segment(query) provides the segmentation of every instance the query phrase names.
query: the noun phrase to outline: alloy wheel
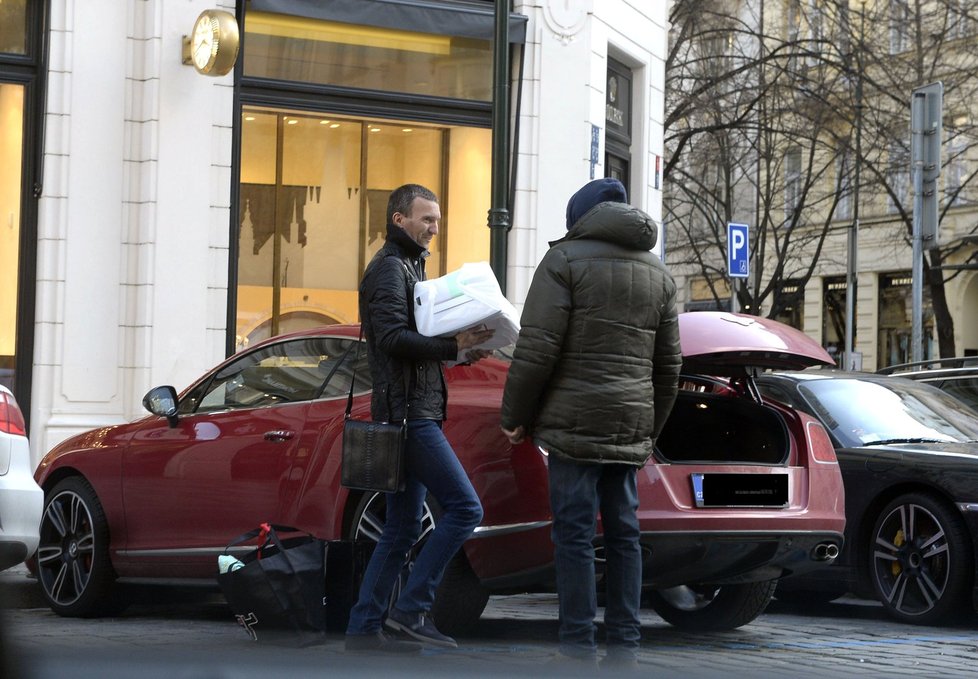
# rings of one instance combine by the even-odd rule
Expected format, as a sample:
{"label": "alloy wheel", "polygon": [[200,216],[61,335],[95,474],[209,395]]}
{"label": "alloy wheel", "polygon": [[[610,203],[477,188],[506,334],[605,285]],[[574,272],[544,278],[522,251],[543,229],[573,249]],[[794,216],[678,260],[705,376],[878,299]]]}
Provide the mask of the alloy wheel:
{"label": "alloy wheel", "polygon": [[[366,498],[362,510],[357,517],[352,538],[356,540],[368,540],[375,543],[379,540],[386,522],[386,495],[381,493],[374,493]],[[416,545],[422,544],[428,535],[434,528],[435,522],[433,513],[426,500],[422,512],[422,530]]]}
{"label": "alloy wheel", "polygon": [[46,593],[52,601],[60,605],[69,606],[77,601],[85,592],[92,574],[95,544],[95,529],[91,513],[84,499],[73,490],[65,490],[54,496],[48,503],[43,515],[40,531],[40,541],[37,553],[38,576]]}
{"label": "alloy wheel", "polygon": [[920,616],[930,611],[944,599],[948,586],[954,548],[940,519],[926,507],[915,503],[897,504],[877,525],[872,559],[876,583],[885,605],[906,616]]}

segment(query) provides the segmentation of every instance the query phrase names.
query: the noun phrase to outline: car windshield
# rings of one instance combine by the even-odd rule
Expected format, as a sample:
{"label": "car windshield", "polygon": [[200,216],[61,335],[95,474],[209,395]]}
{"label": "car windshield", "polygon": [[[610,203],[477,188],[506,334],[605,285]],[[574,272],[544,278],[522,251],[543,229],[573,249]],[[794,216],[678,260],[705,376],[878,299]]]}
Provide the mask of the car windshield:
{"label": "car windshield", "polygon": [[864,380],[857,378],[838,378],[809,381],[800,386],[800,391],[825,424],[845,446],[859,446],[878,443],[899,443],[929,441],[978,441],[978,420],[963,404],[932,386],[898,379],[884,382]]}

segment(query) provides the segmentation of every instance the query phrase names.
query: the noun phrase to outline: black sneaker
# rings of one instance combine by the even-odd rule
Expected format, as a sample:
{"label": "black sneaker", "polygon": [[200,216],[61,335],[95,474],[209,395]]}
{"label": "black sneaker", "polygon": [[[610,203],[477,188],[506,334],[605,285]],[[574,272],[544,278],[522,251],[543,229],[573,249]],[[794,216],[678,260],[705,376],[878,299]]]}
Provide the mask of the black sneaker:
{"label": "black sneaker", "polygon": [[375,652],[398,653],[406,654],[411,653],[418,654],[422,649],[422,645],[415,642],[395,639],[382,630],[377,630],[376,632],[367,634],[349,634],[345,636],[345,650],[355,652]]}
{"label": "black sneaker", "polygon": [[420,613],[408,614],[392,608],[385,622],[387,627],[404,633],[424,643],[447,648],[458,648],[455,640],[439,632],[432,621],[428,617],[426,613]]}

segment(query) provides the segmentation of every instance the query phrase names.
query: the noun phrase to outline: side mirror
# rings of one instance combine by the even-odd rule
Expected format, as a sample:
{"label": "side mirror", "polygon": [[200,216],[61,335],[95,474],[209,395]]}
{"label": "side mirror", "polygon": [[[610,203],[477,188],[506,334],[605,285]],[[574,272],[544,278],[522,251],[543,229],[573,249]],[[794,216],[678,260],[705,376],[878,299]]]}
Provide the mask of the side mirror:
{"label": "side mirror", "polygon": [[166,417],[171,427],[175,427],[177,423],[177,394],[175,388],[169,385],[152,388],[144,397],[142,403],[145,408],[151,413],[160,417]]}

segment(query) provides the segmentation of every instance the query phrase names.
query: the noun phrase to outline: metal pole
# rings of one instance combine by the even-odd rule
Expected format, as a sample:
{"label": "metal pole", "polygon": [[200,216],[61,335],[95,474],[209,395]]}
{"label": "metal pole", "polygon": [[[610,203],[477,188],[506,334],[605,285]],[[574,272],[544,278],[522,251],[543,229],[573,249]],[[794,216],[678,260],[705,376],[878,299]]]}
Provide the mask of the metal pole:
{"label": "metal pole", "polygon": [[510,216],[508,207],[509,143],[509,42],[508,34],[509,0],[495,0],[495,28],[493,50],[492,153],[491,178],[491,205],[488,215],[488,225],[491,231],[490,250],[490,263],[503,294],[506,294],[507,237],[510,226]]}
{"label": "metal pole", "polygon": [[911,362],[918,362],[922,360],[922,321],[923,253],[921,233],[921,224],[923,180],[923,129],[915,129],[915,124],[919,126],[924,119],[925,94],[914,91],[911,104],[911,137],[913,164],[912,168],[914,193],[913,204],[912,235],[912,271],[911,275],[912,291],[912,307]]}
{"label": "metal pole", "polygon": [[843,357],[844,363],[843,368],[852,371],[855,367],[854,344],[856,317],[856,283],[858,267],[858,245],[859,209],[861,174],[861,137],[862,115],[862,65],[861,54],[864,25],[864,4],[860,11],[860,29],[859,40],[856,47],[856,121],[854,194],[853,199],[853,220],[847,235],[846,309],[844,351]]}

